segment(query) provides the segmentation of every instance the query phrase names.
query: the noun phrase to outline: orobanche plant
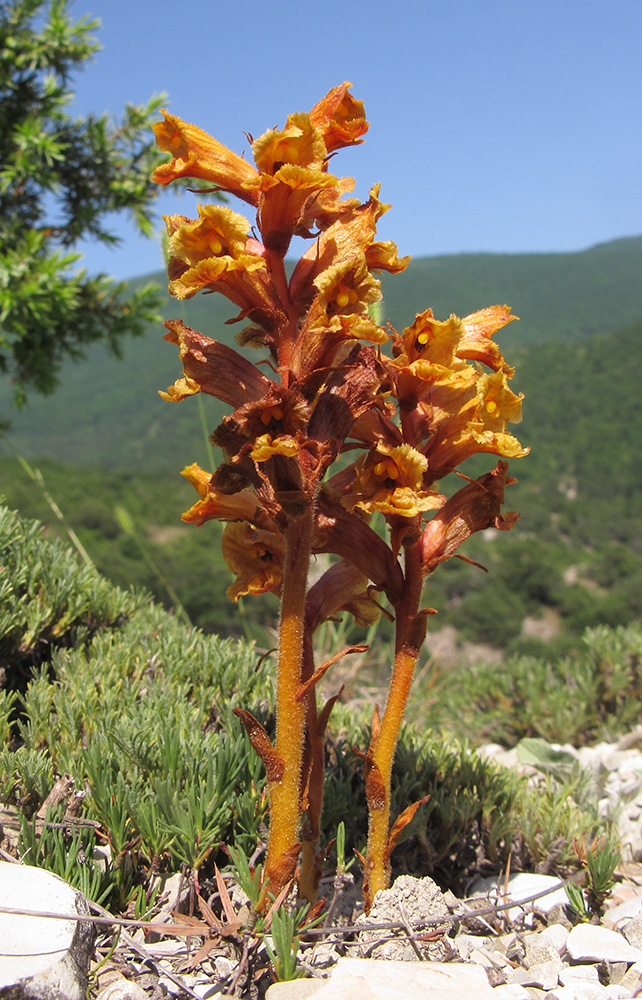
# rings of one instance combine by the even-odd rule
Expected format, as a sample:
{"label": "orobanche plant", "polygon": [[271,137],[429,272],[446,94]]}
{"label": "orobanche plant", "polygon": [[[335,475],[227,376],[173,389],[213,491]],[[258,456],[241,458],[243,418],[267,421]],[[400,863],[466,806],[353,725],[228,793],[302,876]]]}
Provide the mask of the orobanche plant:
{"label": "orobanche plant", "polygon": [[[390,852],[420,803],[411,804],[391,826],[390,781],[395,746],[430,609],[421,605],[425,578],[475,531],[511,528],[518,515],[500,512],[508,479],[504,460],[474,481],[462,475],[462,485],[446,498],[436,486],[475,452],[518,458],[527,452],[505,427],[521,418],[521,399],[508,385],[513,373],[491,337],[513,318],[506,306],[492,306],[466,317],[438,321],[429,308],[401,333],[376,323],[372,307],[382,298],[376,272],[400,273],[408,264],[391,241],[376,241],[376,222],[387,209],[374,186],[365,204],[349,196],[355,181],[333,175],[328,168],[337,150],[362,143],[367,127],[363,104],[353,98],[346,83],[330,91],[309,113],[290,114],[283,130],[272,129],[251,142],[254,165],[196,127],[167,112],[154,129],[159,148],[172,155],[152,175],[163,186],[180,177],[193,177],[241,200],[251,210],[252,220],[219,203],[198,205],[198,219],[168,215],[170,293],[182,300],[200,292],[221,292],[237,307],[238,345],[264,352],[256,365],[231,347],[196,332],[179,320],[167,322],[165,339],[178,345],[184,375],[160,395],[173,402],[201,392],[215,396],[233,408],[210,437],[224,458],[213,472],[192,464],[182,471],[200,496],[182,519],[200,525],[213,518],[229,522],[223,532],[223,555],[235,578],[228,597],[274,592],[280,599],[275,738],[248,711],[236,711],[267,771],[270,826],[263,893],[277,895],[298,872],[299,892],[312,901],[316,896],[323,854],[320,843],[324,731],[339,690],[319,708],[315,688],[332,664],[356,646],[316,666],[312,642],[319,624],[345,610],[361,625],[373,623],[384,609],[395,621],[395,654],[384,715],[375,707],[369,746],[358,752],[364,763],[369,823],[364,889],[366,905],[390,882]],[[322,552],[331,555],[330,567],[309,587],[310,557]],[[309,244],[289,275],[284,262],[295,235]],[[381,514],[386,531],[371,519]]]}

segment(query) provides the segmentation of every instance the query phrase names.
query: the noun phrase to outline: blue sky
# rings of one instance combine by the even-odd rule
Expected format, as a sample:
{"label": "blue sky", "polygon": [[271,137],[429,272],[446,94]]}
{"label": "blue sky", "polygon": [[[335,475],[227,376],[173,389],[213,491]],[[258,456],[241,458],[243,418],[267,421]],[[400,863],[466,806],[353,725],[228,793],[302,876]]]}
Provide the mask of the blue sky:
{"label": "blue sky", "polygon": [[[331,87],[350,79],[354,96],[364,101],[371,127],[364,145],[338,153],[332,171],[357,178],[355,193],[365,199],[372,182],[381,181],[381,198],[394,206],[380,223],[380,239],[395,239],[401,252],[422,255],[481,251],[508,252],[573,251],[622,236],[642,234],[642,126],[639,46],[642,35],[642,3],[638,0],[333,0],[314,4],[299,0],[220,2],[216,0],[73,0],[72,15],[97,15],[103,24],[96,36],[104,48],[86,70],[76,75],[74,112],[119,113],[126,102],[139,103],[164,90],[170,111],[202,127],[239,153],[249,148],[244,132],[256,135],[285,122],[288,112],[309,110]],[[87,267],[125,278],[161,268],[160,243],[144,241],[118,221],[123,244],[115,251],[92,245],[83,247]],[[160,200],[159,211],[196,215],[196,198],[187,194],[178,203],[169,195]]]}

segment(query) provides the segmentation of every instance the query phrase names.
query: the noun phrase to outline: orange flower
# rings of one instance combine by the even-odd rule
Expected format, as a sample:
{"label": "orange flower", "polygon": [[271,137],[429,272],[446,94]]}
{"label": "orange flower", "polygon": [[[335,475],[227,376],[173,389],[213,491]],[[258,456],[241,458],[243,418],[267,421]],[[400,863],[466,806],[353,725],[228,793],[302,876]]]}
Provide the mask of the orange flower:
{"label": "orange flower", "polygon": [[305,325],[307,330],[317,325],[329,326],[335,329],[341,327],[341,317],[368,316],[368,306],[381,299],[380,282],[372,276],[366,264],[365,255],[359,254],[356,259],[326,268],[315,280],[314,284],[319,291],[308,313]]}
{"label": "orange flower", "polygon": [[[447,321],[437,321],[430,309],[417,316],[413,324],[394,337],[393,352],[395,356],[389,365],[401,411],[405,414],[404,432],[427,457],[429,462],[429,482],[440,478],[475,452],[489,452],[507,457],[520,457],[528,453],[513,436],[506,432],[507,423],[521,421],[521,397],[510,390],[507,380],[513,373],[491,338],[495,331],[513,319],[507,307],[495,306],[461,319],[452,314]],[[487,374],[477,365],[469,364],[470,360],[484,363],[493,370]]]}
{"label": "orange flower", "polygon": [[279,326],[285,319],[281,304],[272,287],[266,262],[259,242],[246,236],[250,224],[243,216],[224,207],[212,205],[198,205],[199,217],[196,221],[175,215],[165,217],[169,238],[170,259],[168,268],[170,293],[178,299],[189,299],[201,290],[220,292],[242,309],[239,318],[249,317],[263,329],[263,335]]}
{"label": "orange flower", "polygon": [[488,373],[476,372],[474,384],[459,390],[446,382],[433,387],[427,401],[419,405],[419,410],[427,413],[426,420],[433,434],[423,451],[428,458],[431,476],[439,478],[473,454],[484,452],[510,458],[524,457],[528,452],[513,435],[506,431],[507,424],[521,422],[521,396],[510,390],[504,371]]}
{"label": "orange flower", "polygon": [[295,268],[290,281],[290,293],[292,300],[301,308],[305,308],[312,300],[318,287],[317,283],[327,269],[353,263],[364,254],[367,267],[386,270],[396,273],[405,269],[411,257],[398,258],[395,243],[374,243],[378,219],[391,207],[378,199],[380,186],[376,185],[371,189],[369,201],[357,206],[346,206],[346,210],[324,231],[300,259]]}
{"label": "orange flower", "polygon": [[250,183],[258,172],[246,161],[215,140],[205,131],[163,110],[164,121],[156,123],[153,127],[157,144],[161,150],[171,153],[172,161],[156,167],[151,178],[159,184],[165,185],[179,177],[193,177],[209,181],[234,194],[252,204],[256,204],[256,194],[250,189],[246,189],[244,185]]}
{"label": "orange flower", "polygon": [[[301,168],[322,167],[327,151],[322,137],[313,125],[308,114],[296,113],[289,115],[284,130],[269,130],[253,143],[252,150],[256,165],[261,174],[278,178],[280,170],[287,165]],[[253,186],[258,185],[258,178],[252,178],[249,183]]]}
{"label": "orange flower", "polygon": [[235,581],[227,588],[226,594],[232,601],[237,601],[240,596],[270,592],[279,592],[281,584],[284,549],[283,537],[272,532],[257,528],[245,521],[229,523],[223,532],[222,551],[227,566],[236,577]]}
{"label": "orange flower", "polygon": [[211,474],[202,469],[196,462],[184,468],[181,473],[194,487],[200,495],[200,499],[187,511],[182,514],[182,520],[187,523],[195,523],[200,526],[208,520],[213,519],[236,521],[250,521],[254,519],[257,509],[257,500],[255,495],[247,490],[242,490],[231,496],[226,495],[219,492],[211,486]]}
{"label": "orange flower", "polygon": [[412,518],[422,512],[439,508],[445,500],[441,495],[424,489],[423,478],[428,466],[427,458],[406,443],[394,448],[381,441],[365,462],[358,461],[355,468],[356,475],[352,488],[341,500],[349,510],[357,509],[369,513],[377,511],[389,516],[396,515],[406,518]]}
{"label": "orange flower", "polygon": [[328,153],[341,148],[363,142],[362,136],[368,130],[369,124],[365,119],[364,102],[356,101],[348,91],[352,84],[346,82],[330,91],[310,112],[310,120],[323,138]]}
{"label": "orange flower", "polygon": [[[169,237],[168,248],[170,256],[178,257],[191,267],[208,258],[226,256],[236,258],[246,253],[247,234],[251,227],[249,221],[242,215],[220,205],[199,205],[197,207],[199,219],[195,220],[176,215],[164,216]],[[265,262],[259,257],[255,258],[265,267]]]}
{"label": "orange flower", "polygon": [[481,361],[494,370],[503,370],[509,378],[515,373],[505,362],[497,346],[490,340],[497,330],[516,319],[507,306],[494,306],[461,319],[453,314],[445,321],[436,320],[431,308],[417,315],[414,322],[403,331],[402,337],[396,336],[393,351],[395,357],[394,366],[400,370],[407,370],[417,377],[429,379],[435,365],[454,371],[462,370],[469,360]]}

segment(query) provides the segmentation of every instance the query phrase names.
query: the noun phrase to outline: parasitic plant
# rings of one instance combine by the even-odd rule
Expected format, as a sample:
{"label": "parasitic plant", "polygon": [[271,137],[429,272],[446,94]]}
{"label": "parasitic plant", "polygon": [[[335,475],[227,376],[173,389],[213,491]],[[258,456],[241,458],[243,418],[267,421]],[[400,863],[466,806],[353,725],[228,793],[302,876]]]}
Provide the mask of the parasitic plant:
{"label": "parasitic plant", "polygon": [[[175,402],[198,393],[212,394],[232,408],[210,437],[224,457],[213,472],[192,464],[182,471],[200,496],[182,519],[200,525],[211,518],[227,521],[222,540],[224,559],[234,575],[228,597],[274,592],[280,600],[275,739],[247,710],[235,710],[265,768],[269,789],[270,827],[262,893],[277,895],[298,874],[300,894],[313,901],[320,876],[324,730],[340,690],[319,708],[315,686],[339,658],[364,647],[349,647],[321,665],[314,664],[313,638],[318,625],[344,610],[360,625],[372,624],[384,609],[395,621],[395,652],[388,700],[381,717],[375,707],[369,746],[359,753],[364,762],[370,823],[364,882],[366,905],[389,883],[391,850],[419,803],[414,803],[390,826],[390,779],[395,747],[430,609],[421,605],[425,579],[476,530],[511,528],[518,515],[500,512],[508,479],[505,460],[475,480],[456,472],[458,466],[477,452],[515,459],[527,452],[505,427],[521,418],[521,399],[508,385],[513,374],[492,337],[513,318],[506,306],[493,306],[461,319],[437,320],[429,308],[401,333],[378,324],[374,307],[382,297],[377,272],[400,273],[409,262],[390,241],[376,241],[377,221],[389,207],[380,202],[376,186],[365,203],[348,196],[355,182],[329,172],[336,151],[360,143],[368,127],[363,108],[344,83],[327,94],[309,113],[290,114],[285,125],[251,141],[254,164],[227,149],[202,130],[167,112],[154,129],[159,148],[172,156],[153,173],[160,185],[189,176],[239,198],[252,213],[252,222],[225,205],[198,205],[198,219],[168,215],[170,293],[182,300],[200,292],[220,292],[237,307],[238,345],[261,350],[259,363],[175,320],[166,323],[166,340],[178,345],[184,375],[160,395]],[[330,555],[330,566],[311,587],[308,580],[311,557],[321,553]],[[284,263],[295,236],[310,244],[291,270]],[[465,483],[446,498],[437,487],[452,472]],[[372,526],[376,514],[384,518],[385,533]]]}

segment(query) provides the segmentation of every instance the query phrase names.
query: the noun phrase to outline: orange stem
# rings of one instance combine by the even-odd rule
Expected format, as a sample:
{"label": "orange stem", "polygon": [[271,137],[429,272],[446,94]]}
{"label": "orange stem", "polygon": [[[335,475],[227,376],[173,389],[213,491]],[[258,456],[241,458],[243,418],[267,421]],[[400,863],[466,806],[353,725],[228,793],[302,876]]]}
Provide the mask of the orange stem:
{"label": "orange stem", "polygon": [[282,764],[282,778],[269,784],[270,814],[270,829],[266,862],[266,872],[270,885],[270,891],[276,894],[293,877],[298,853],[298,831],[300,815],[300,791],[306,705],[305,700],[297,701],[296,694],[302,682],[303,638],[305,603],[312,534],[313,508],[311,504],[304,514],[290,520],[285,533],[285,553],[283,573],[276,702],[277,724],[275,746],[276,753]]}
{"label": "orange stem", "polygon": [[371,749],[371,755],[380,775],[384,793],[382,798],[369,804],[369,830],[366,865],[367,901],[372,902],[378,890],[389,887],[390,869],[388,848],[390,820],[390,790],[392,769],[396,745],[406,706],[419,651],[412,639],[412,625],[418,615],[422,584],[421,559],[419,545],[406,549],[404,595],[397,609],[396,650],[390,687],[386,706],[374,745]]}

